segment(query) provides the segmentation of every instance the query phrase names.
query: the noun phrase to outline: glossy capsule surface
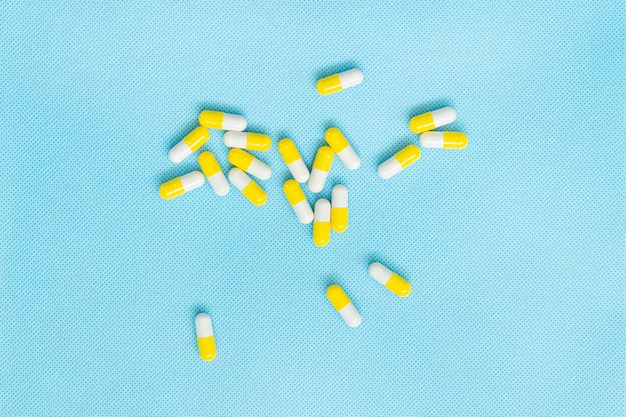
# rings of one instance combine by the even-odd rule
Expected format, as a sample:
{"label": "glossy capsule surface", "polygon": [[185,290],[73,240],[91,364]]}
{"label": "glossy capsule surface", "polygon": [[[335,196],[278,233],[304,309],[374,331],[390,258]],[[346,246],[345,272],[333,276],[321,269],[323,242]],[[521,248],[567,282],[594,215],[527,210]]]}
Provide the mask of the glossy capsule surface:
{"label": "glossy capsule surface", "polygon": [[209,140],[210,134],[207,128],[202,126],[198,126],[187,135],[168,152],[168,157],[172,163],[180,163],[198,149]]}
{"label": "glossy capsule surface", "polygon": [[205,110],[200,113],[199,118],[199,124],[207,128],[232,131],[243,131],[247,126],[247,121],[243,116],[217,111]]}
{"label": "glossy capsule surface", "polygon": [[446,107],[429,112],[412,117],[409,122],[409,127],[412,132],[417,134],[435,129],[435,128],[446,125],[453,122],[456,118],[456,111],[451,107]]}
{"label": "glossy capsule surface", "polygon": [[244,150],[237,148],[232,148],[228,154],[228,159],[230,163],[248,173],[262,180],[266,180],[270,178],[272,174],[271,168],[266,164]]}
{"label": "glossy capsule surface", "polygon": [[341,160],[348,169],[354,170],[360,167],[361,161],[359,157],[341,131],[337,127],[327,129],[325,135],[325,139],[328,144]]}
{"label": "glossy capsule surface", "polygon": [[420,137],[420,145],[425,148],[432,148],[453,149],[457,150],[465,148],[468,143],[468,139],[466,135],[460,132],[440,131],[423,132]]}
{"label": "glossy capsule surface", "polygon": [[299,221],[304,224],[308,224],[312,222],[314,217],[313,211],[300,185],[297,181],[290,179],[284,183],[283,190],[287,198]]}
{"label": "glossy capsule surface", "polygon": [[363,80],[363,73],[358,69],[353,69],[342,72],[320,79],[315,86],[319,94],[324,95],[329,95],[360,84]]}
{"label": "glossy capsule surface", "polygon": [[272,142],[269,136],[264,134],[248,132],[229,131],[224,134],[223,139],[225,146],[232,148],[240,148],[255,151],[266,151],[270,149]]}
{"label": "glossy capsule surface", "polygon": [[350,299],[344,291],[339,285],[334,284],[327,288],[326,295],[329,300],[336,311],[337,310],[348,326],[353,327],[357,327],[361,324],[362,318],[360,314],[352,303]]}
{"label": "glossy capsule surface", "polygon": [[267,196],[264,190],[242,170],[238,168],[232,168],[229,172],[228,177],[231,182],[253,205],[258,206],[264,205],[267,199]]}
{"label": "glossy capsule surface", "polygon": [[209,315],[205,313],[201,313],[196,316],[195,321],[196,333],[198,350],[200,358],[205,361],[211,361],[215,359],[216,355],[216,344],[212,325],[212,321]]}
{"label": "glossy capsule surface", "polygon": [[211,152],[206,151],[201,153],[198,158],[198,162],[213,191],[219,196],[223,196],[229,193],[230,189],[230,186],[223,172],[221,167],[215,157]]}
{"label": "glossy capsule surface", "polygon": [[297,182],[302,183],[306,182],[309,179],[310,173],[299,152],[294,142],[291,139],[285,138],[278,142],[278,149],[281,156],[293,177]]}
{"label": "glossy capsule surface", "polygon": [[390,178],[414,163],[420,158],[420,149],[415,145],[411,144],[401,150],[378,167],[378,175],[385,180]]}
{"label": "glossy capsule surface", "polygon": [[327,146],[323,146],[318,149],[309,178],[308,185],[309,190],[315,193],[319,192],[323,189],[333,162],[334,154],[333,150]]}
{"label": "glossy capsule surface", "polygon": [[175,178],[161,185],[159,189],[159,193],[162,198],[166,200],[172,199],[202,186],[204,182],[204,175],[198,171],[193,171],[180,177]]}
{"label": "glossy capsule surface", "polygon": [[385,266],[378,262],[374,262],[369,266],[368,271],[369,275],[393,293],[400,297],[407,297],[411,292],[411,285],[402,277]]}
{"label": "glossy capsule surface", "polygon": [[320,199],[315,202],[315,207],[313,225],[313,241],[316,246],[322,247],[329,244],[331,232],[331,205],[329,201],[325,199]]}
{"label": "glossy capsule surface", "polygon": [[344,232],[348,227],[348,190],[346,186],[340,184],[334,186],[332,190],[331,213],[331,226],[334,231],[340,233]]}

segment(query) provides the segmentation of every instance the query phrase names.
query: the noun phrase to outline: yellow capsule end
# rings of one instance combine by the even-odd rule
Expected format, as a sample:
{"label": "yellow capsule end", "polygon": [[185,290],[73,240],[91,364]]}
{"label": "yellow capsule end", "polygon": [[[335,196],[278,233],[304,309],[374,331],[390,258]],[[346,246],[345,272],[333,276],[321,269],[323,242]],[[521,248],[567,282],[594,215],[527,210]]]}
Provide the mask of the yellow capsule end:
{"label": "yellow capsule end", "polygon": [[323,146],[319,148],[317,153],[313,164],[313,168],[317,169],[322,171],[329,172],[331,168],[334,156],[334,152],[329,146]]}
{"label": "yellow capsule end", "polygon": [[287,138],[283,138],[285,139],[280,140],[277,146],[280,154],[286,164],[288,165],[292,163],[301,158],[301,156],[294,142]]}
{"label": "yellow capsule end", "polygon": [[264,190],[252,179],[249,184],[241,191],[244,196],[253,204],[256,206],[261,206],[265,204],[267,200],[267,196]]}
{"label": "yellow capsule end", "polygon": [[331,232],[331,227],[330,222],[326,222],[314,221],[313,224],[313,241],[316,246],[321,247],[327,246],[330,240]]}
{"label": "yellow capsule end", "polygon": [[215,157],[211,152],[206,151],[199,154],[198,162],[205,176],[209,178],[222,170],[218,162]]}
{"label": "yellow capsule end", "polygon": [[286,181],[283,186],[283,190],[289,202],[292,206],[301,202],[306,199],[305,195],[300,185],[297,181],[291,179]]}
{"label": "yellow capsule end", "polygon": [[339,285],[334,284],[327,288],[326,295],[329,300],[335,309],[338,311],[342,309],[351,303],[350,299]]}
{"label": "yellow capsule end", "polygon": [[205,127],[199,126],[189,133],[183,140],[193,153],[197,150],[205,143],[209,140],[210,136],[209,130]]}
{"label": "yellow capsule end", "polygon": [[198,349],[200,358],[205,361],[212,361],[216,356],[216,345],[214,336],[207,337],[197,338]]}
{"label": "yellow capsule end", "polygon": [[334,208],[334,206],[331,210],[331,226],[334,231],[338,233],[341,233],[347,230],[348,224],[348,207],[340,207]]}
{"label": "yellow capsule end", "polygon": [[256,151],[260,151],[264,152],[270,149],[272,142],[269,136],[264,134],[254,133],[248,133],[247,136],[246,149]]}
{"label": "yellow capsule end", "polygon": [[434,118],[431,112],[430,112],[415,116],[409,120],[409,127],[412,132],[417,134],[431,130],[435,129],[435,125]]}
{"label": "yellow capsule end", "polygon": [[223,125],[224,118],[225,112],[213,111],[205,110],[200,113],[199,118],[199,124],[207,128],[222,129]]}
{"label": "yellow capsule end", "polygon": [[340,78],[338,74],[335,74],[321,79],[316,83],[316,88],[319,94],[323,95],[327,95],[335,93],[342,90],[342,86]]}
{"label": "yellow capsule end", "polygon": [[230,163],[239,168],[245,171],[247,171],[251,164],[254,159],[252,155],[245,151],[238,148],[234,148],[229,151],[228,155],[228,159]]}
{"label": "yellow capsule end", "polygon": [[395,157],[402,167],[404,169],[412,164],[418,160],[420,156],[420,150],[415,144],[410,144],[395,154]]}
{"label": "yellow capsule end", "polygon": [[325,140],[335,153],[339,153],[340,152],[349,146],[349,143],[341,131],[337,128],[333,127],[328,129],[325,134]]}
{"label": "yellow capsule end", "polygon": [[182,180],[178,177],[174,179],[167,182],[163,184],[159,187],[159,193],[161,197],[166,200],[172,199],[185,193],[185,190],[183,186]]}
{"label": "yellow capsule end", "polygon": [[443,149],[462,149],[466,147],[468,143],[467,135],[461,132],[444,132],[444,140]]}
{"label": "yellow capsule end", "polygon": [[407,297],[411,292],[411,287],[410,283],[394,272],[389,279],[385,286],[388,289],[393,293],[400,297]]}

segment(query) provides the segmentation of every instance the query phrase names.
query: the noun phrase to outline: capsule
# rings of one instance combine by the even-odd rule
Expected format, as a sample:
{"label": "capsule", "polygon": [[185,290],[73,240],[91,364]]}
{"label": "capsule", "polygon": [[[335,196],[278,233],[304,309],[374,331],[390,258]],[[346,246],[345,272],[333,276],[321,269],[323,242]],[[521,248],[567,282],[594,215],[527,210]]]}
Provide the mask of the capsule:
{"label": "capsule", "polygon": [[264,205],[267,199],[267,196],[264,190],[243,171],[238,168],[232,168],[229,172],[228,177],[235,187],[241,191],[242,193],[250,202],[256,206],[260,206]]}
{"label": "capsule", "polygon": [[329,201],[323,198],[316,201],[315,205],[313,225],[313,241],[316,246],[322,247],[327,245],[330,241],[331,229],[331,205]]}
{"label": "capsule", "polygon": [[341,160],[348,169],[353,170],[359,168],[361,162],[359,157],[345,137],[338,128],[333,127],[328,129],[325,134],[325,139],[328,144]]}
{"label": "capsule", "polygon": [[216,344],[212,325],[212,321],[209,315],[205,313],[201,313],[196,316],[195,321],[196,333],[198,349],[200,358],[205,361],[212,361],[216,356]]}
{"label": "capsule", "polygon": [[384,286],[390,291],[400,297],[407,297],[411,292],[411,284],[399,275],[378,262],[374,262],[369,267],[368,271],[370,276]]}
{"label": "capsule", "polygon": [[205,151],[200,154],[198,158],[198,162],[211,187],[218,196],[223,196],[229,193],[230,189],[230,186],[218,162],[215,157],[211,152]]}
{"label": "capsule", "polygon": [[301,223],[308,224],[312,222],[314,217],[313,211],[307,199],[298,182],[292,179],[290,179],[284,183],[283,190],[289,202]]}
{"label": "capsule", "polygon": [[248,132],[228,131],[223,135],[223,141],[226,146],[230,148],[239,148],[256,151],[267,151],[271,146],[271,140],[269,136],[264,134]]}
{"label": "capsule", "polygon": [[356,309],[349,298],[341,287],[335,284],[328,287],[326,293],[327,297],[335,309],[349,326],[353,328],[357,327],[362,323],[362,318],[360,314]]}
{"label": "capsule", "polygon": [[171,180],[161,185],[159,189],[159,193],[162,198],[166,200],[172,199],[202,186],[204,182],[204,175],[198,171],[193,171],[189,173]]}
{"label": "capsule", "polygon": [[202,126],[199,126],[194,129],[169,151],[168,157],[171,162],[176,164],[181,162],[197,150],[210,139],[210,134],[207,128]]}
{"label": "capsule", "polygon": [[358,69],[352,69],[320,79],[317,83],[316,88],[319,94],[324,95],[329,95],[359,84],[363,81],[363,73]]}
{"label": "capsule", "polygon": [[321,191],[324,187],[329,172],[331,168],[334,156],[334,153],[330,147],[326,146],[321,146],[317,152],[308,182],[308,187],[310,191],[316,193]]}
{"label": "capsule", "polygon": [[412,132],[417,134],[435,129],[435,128],[446,125],[453,122],[456,118],[456,111],[451,107],[446,107],[429,112],[412,117],[409,122],[409,127]]}
{"label": "capsule", "polygon": [[425,148],[461,149],[465,148],[467,146],[468,140],[467,136],[463,133],[459,132],[443,132],[438,131],[434,132],[425,132],[420,135],[420,145]]}
{"label": "capsule", "polygon": [[231,114],[225,112],[205,110],[199,114],[199,124],[207,128],[231,131],[243,131],[247,126],[247,122],[245,118],[239,115]]}
{"label": "capsule", "polygon": [[335,185],[332,190],[331,226],[334,231],[340,233],[344,232],[348,226],[348,191],[346,186],[342,185]]}
{"label": "capsule", "polygon": [[300,183],[306,182],[309,178],[310,173],[293,141],[287,138],[285,138],[278,142],[278,149],[281,156],[295,180]]}
{"label": "capsule", "polygon": [[271,177],[272,171],[268,165],[254,157],[254,156],[243,150],[238,148],[232,148],[228,154],[228,159],[231,164],[262,180],[266,180]]}
{"label": "capsule", "polygon": [[415,145],[411,144],[401,150],[378,167],[378,175],[383,179],[388,179],[405,169],[419,159],[420,155],[420,149]]}

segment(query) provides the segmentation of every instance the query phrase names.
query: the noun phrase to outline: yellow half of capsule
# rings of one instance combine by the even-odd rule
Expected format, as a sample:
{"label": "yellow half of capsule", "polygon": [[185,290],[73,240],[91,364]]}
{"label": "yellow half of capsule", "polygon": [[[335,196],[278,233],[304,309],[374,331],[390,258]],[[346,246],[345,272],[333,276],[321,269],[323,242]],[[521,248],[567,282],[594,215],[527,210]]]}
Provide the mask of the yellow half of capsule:
{"label": "yellow half of capsule", "polygon": [[264,205],[267,199],[267,196],[264,190],[252,179],[249,184],[241,190],[242,194],[253,204],[256,206],[260,206]]}
{"label": "yellow half of capsule", "polygon": [[197,338],[198,349],[200,358],[205,361],[212,361],[216,356],[216,345],[214,336],[207,337]]}
{"label": "yellow half of capsule", "polygon": [[325,140],[335,153],[339,153],[350,145],[349,143],[341,131],[337,128],[333,127],[328,129],[325,134]]}
{"label": "yellow half of capsule", "polygon": [[202,126],[199,126],[192,131],[186,136],[185,136],[183,140],[188,147],[194,152],[198,149],[205,143],[209,140],[210,134],[207,128]]}
{"label": "yellow half of capsule", "polygon": [[329,243],[330,239],[331,231],[331,226],[330,222],[325,222],[313,221],[313,241],[315,245],[321,247],[325,246]]}
{"label": "yellow half of capsule", "polygon": [[412,132],[417,134],[435,129],[435,125],[434,118],[431,112],[418,115],[411,118],[409,122],[409,127]]}
{"label": "yellow half of capsule", "polygon": [[306,197],[300,185],[297,181],[291,179],[287,181],[283,184],[283,190],[291,206],[295,205],[306,199]]}
{"label": "yellow half of capsule", "polygon": [[342,309],[352,302],[340,286],[335,284],[327,288],[326,295],[327,297],[335,309],[338,311]]}
{"label": "yellow half of capsule", "polygon": [[336,207],[338,208],[333,207],[331,210],[331,224],[332,228],[335,232],[342,233],[347,229],[348,225],[348,207]]}
{"label": "yellow half of capsule", "polygon": [[444,138],[443,149],[462,149],[466,147],[468,143],[468,138],[464,133],[460,132],[444,132]]}
{"label": "yellow half of capsule", "polygon": [[327,172],[329,172],[331,168],[334,156],[334,152],[329,146],[323,146],[319,148],[317,153],[313,164],[313,168],[316,169]]}
{"label": "yellow half of capsule", "polygon": [[185,190],[181,179],[182,178],[178,177],[171,180],[161,185],[159,189],[159,193],[162,198],[166,200],[172,199],[185,193]]}
{"label": "yellow half of capsule", "polygon": [[404,169],[418,160],[420,156],[420,152],[419,148],[415,145],[411,144],[401,150],[394,155],[395,158],[402,167]]}
{"label": "yellow half of capsule", "polygon": [[400,297],[404,297],[408,296],[411,292],[411,287],[410,283],[396,273],[393,273],[385,285],[385,287],[395,294]]}
{"label": "yellow half of capsule", "polygon": [[294,142],[288,138],[284,138],[277,144],[279,152],[285,163],[288,165],[292,163],[301,158],[301,156]]}
{"label": "yellow half of capsule", "polygon": [[272,142],[269,136],[264,134],[256,133],[247,133],[246,144],[246,149],[250,150],[259,151],[267,151],[271,146]]}
{"label": "yellow half of capsule", "polygon": [[243,170],[246,171],[248,170],[251,164],[255,157],[243,150],[238,148],[234,148],[229,151],[228,155],[228,159],[230,163]]}
{"label": "yellow half of capsule", "polygon": [[222,129],[225,114],[224,112],[205,110],[200,113],[199,118],[199,124],[207,128]]}
{"label": "yellow half of capsule", "polygon": [[205,151],[200,154],[198,158],[198,162],[205,176],[209,178],[217,173],[222,171],[221,167],[215,157],[211,152]]}
{"label": "yellow half of capsule", "polygon": [[322,95],[328,95],[342,90],[342,86],[340,78],[338,74],[334,74],[332,75],[318,80],[316,87],[317,91]]}

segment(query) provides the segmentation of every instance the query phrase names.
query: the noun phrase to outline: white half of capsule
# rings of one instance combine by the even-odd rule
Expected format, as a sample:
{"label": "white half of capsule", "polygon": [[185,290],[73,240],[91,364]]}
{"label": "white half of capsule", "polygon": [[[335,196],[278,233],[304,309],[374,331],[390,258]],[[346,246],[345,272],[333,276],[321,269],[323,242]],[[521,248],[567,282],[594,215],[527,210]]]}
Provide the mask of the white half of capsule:
{"label": "white half of capsule", "polygon": [[393,274],[393,271],[392,271],[383,265],[377,262],[373,262],[369,267],[368,270],[369,275],[377,281],[383,285],[386,285],[389,280]]}
{"label": "white half of capsule", "polygon": [[358,155],[352,147],[353,146],[349,145],[341,151],[337,153],[337,155],[348,169],[353,170],[357,169],[361,166],[361,161]]}
{"label": "white half of capsule", "polygon": [[181,162],[193,153],[193,152],[185,142],[181,140],[169,151],[168,156],[169,160],[173,163],[177,164]]}
{"label": "white half of capsule", "polygon": [[304,224],[309,224],[313,221],[314,217],[314,213],[308,201],[306,199],[302,201],[292,206],[292,207],[300,222]]}
{"label": "white half of capsule", "polygon": [[327,200],[322,198],[322,199],[317,200],[315,204],[314,219],[315,222],[330,222],[331,214],[331,203]]}
{"label": "white half of capsule", "polygon": [[252,180],[245,172],[240,169],[235,167],[230,170],[228,174],[228,179],[232,182],[235,187],[241,191],[249,184]]}
{"label": "white half of capsule", "polygon": [[331,195],[332,195],[332,208],[348,208],[348,190],[346,186],[340,184],[333,187]]}
{"label": "white half of capsule", "polygon": [[204,183],[205,178],[203,174],[199,171],[193,171],[180,177],[185,192],[188,192],[197,188],[201,187]]}
{"label": "white half of capsule", "polygon": [[345,71],[338,74],[342,86],[342,90],[359,84],[363,81],[364,77],[362,72],[358,69],[350,69],[352,70]]}
{"label": "white half of capsule", "polygon": [[212,188],[215,193],[219,196],[224,196],[228,194],[230,190],[230,186],[222,170],[219,171],[207,179]]}
{"label": "white half of capsule", "polygon": [[310,173],[307,167],[301,157],[299,159],[287,165],[288,168],[294,179],[299,183],[303,183],[307,181],[310,177]]}
{"label": "white half of capsule", "polygon": [[196,334],[196,338],[201,338],[214,336],[214,334],[212,325],[212,321],[209,315],[205,313],[201,313],[196,316],[195,320]]}
{"label": "white half of capsule", "polygon": [[380,165],[378,169],[378,173],[380,178],[384,179],[388,179],[392,177],[398,173],[403,169],[401,165],[395,157],[393,156],[387,160]]}
{"label": "white half of capsule", "polygon": [[451,107],[444,107],[431,112],[435,126],[438,127],[451,123],[456,119],[456,111]]}
{"label": "white half of capsule", "polygon": [[230,148],[240,148],[245,149],[247,141],[247,132],[232,131],[228,131],[224,134],[223,139],[224,145]]}
{"label": "white half of capsule", "polygon": [[247,123],[246,119],[242,116],[228,113],[224,113],[224,118],[222,124],[222,130],[233,131],[243,131],[247,127]]}
{"label": "white half of capsule", "polygon": [[328,172],[314,168],[312,168],[309,178],[308,183],[308,187],[311,192],[316,193],[320,192],[324,187],[326,181],[329,174]]}
{"label": "white half of capsule", "polygon": [[348,326],[354,328],[359,326],[362,322],[362,317],[351,301],[350,303],[338,311]]}
{"label": "white half of capsule", "polygon": [[272,173],[271,167],[258,159],[254,158],[250,164],[250,165],[246,171],[250,174],[262,180],[267,180],[271,177]]}

